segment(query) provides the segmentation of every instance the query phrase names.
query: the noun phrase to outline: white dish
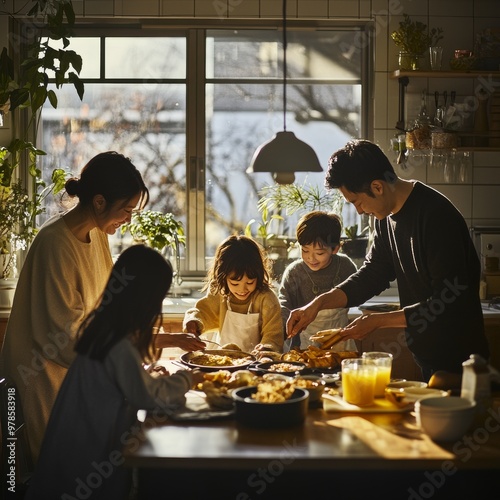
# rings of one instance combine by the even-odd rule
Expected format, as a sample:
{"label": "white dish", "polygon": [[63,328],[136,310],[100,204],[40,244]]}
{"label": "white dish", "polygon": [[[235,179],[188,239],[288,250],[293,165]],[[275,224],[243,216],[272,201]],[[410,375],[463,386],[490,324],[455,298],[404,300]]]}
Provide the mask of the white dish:
{"label": "white dish", "polygon": [[448,397],[449,393],[442,390],[425,387],[409,387],[404,389],[404,401],[407,402],[416,402],[416,401],[431,397]]}
{"label": "white dish", "polygon": [[391,388],[398,389],[404,388],[404,389],[412,387],[412,388],[416,387],[417,388],[423,388],[427,387],[427,383],[426,382],[418,381],[413,381],[401,380],[403,381],[398,381],[390,382],[387,386],[387,388]]}

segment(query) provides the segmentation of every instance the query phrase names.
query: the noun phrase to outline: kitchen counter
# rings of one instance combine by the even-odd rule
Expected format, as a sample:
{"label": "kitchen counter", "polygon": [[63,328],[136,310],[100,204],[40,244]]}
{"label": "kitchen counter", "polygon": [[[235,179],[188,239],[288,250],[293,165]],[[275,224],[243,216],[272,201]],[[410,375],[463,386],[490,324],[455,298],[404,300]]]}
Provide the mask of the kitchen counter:
{"label": "kitchen counter", "polygon": [[[167,317],[171,316],[176,317],[183,316],[185,311],[189,308],[194,306],[199,297],[167,297],[163,302],[163,314]],[[369,300],[359,307],[367,306],[377,306],[385,304],[395,304],[399,303],[399,297],[396,295],[380,295]],[[500,319],[500,310],[489,307],[489,300],[482,301],[483,314],[485,319]],[[353,319],[363,314],[363,311],[358,307],[351,307],[348,314],[349,318]]]}

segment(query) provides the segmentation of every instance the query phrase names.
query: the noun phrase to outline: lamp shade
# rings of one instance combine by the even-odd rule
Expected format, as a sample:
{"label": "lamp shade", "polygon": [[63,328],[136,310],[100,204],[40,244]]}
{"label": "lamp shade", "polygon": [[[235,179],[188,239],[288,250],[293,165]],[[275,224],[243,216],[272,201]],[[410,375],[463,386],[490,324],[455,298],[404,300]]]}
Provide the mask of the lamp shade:
{"label": "lamp shade", "polygon": [[255,151],[250,165],[247,170],[247,173],[272,172],[276,182],[283,184],[289,184],[294,182],[294,172],[300,171],[319,172],[323,170],[319,162],[317,155],[309,145],[297,138],[293,132],[285,131],[277,133],[271,140],[264,143]]}

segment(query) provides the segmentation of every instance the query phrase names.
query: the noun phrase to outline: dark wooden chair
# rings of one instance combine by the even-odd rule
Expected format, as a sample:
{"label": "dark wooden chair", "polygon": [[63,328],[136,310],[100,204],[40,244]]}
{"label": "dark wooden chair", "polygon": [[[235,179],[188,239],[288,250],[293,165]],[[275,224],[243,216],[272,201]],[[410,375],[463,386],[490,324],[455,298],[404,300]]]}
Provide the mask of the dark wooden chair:
{"label": "dark wooden chair", "polygon": [[4,500],[11,499],[22,499],[28,486],[34,467],[25,428],[24,416],[16,386],[12,381],[0,376],[0,416],[2,448],[0,499]]}

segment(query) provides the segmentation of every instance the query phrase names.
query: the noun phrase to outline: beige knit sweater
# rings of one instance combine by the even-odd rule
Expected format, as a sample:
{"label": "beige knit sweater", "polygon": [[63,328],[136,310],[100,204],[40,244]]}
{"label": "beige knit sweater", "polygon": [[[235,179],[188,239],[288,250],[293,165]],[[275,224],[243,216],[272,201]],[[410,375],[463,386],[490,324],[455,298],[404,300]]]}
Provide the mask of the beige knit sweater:
{"label": "beige knit sweater", "polygon": [[8,323],[1,358],[1,371],[16,383],[18,391],[18,404],[22,404],[31,450],[36,461],[38,456],[46,425],[58,391],[69,366],[75,357],[74,348],[77,330],[83,320],[96,305],[104,289],[112,268],[112,264],[107,235],[98,229],[91,230],[91,243],[83,243],[74,236],[62,218],[58,217],[43,227],[34,240],[20,274]]}
{"label": "beige knit sweater", "polygon": [[[261,339],[260,343],[265,344],[269,344],[275,351],[282,352],[284,339],[283,325],[281,319],[281,311],[279,302],[277,296],[271,289],[267,291],[255,291],[249,298],[244,301],[239,301],[231,295],[231,310],[238,313],[246,314],[251,301],[252,305],[251,312],[260,314],[260,321],[259,319]],[[201,332],[207,332],[221,329],[223,324],[227,310],[227,301],[225,297],[221,295],[215,295],[208,293],[205,297],[197,301],[194,307],[185,312],[183,324],[184,330],[187,322],[191,321],[195,321],[199,323]]]}

